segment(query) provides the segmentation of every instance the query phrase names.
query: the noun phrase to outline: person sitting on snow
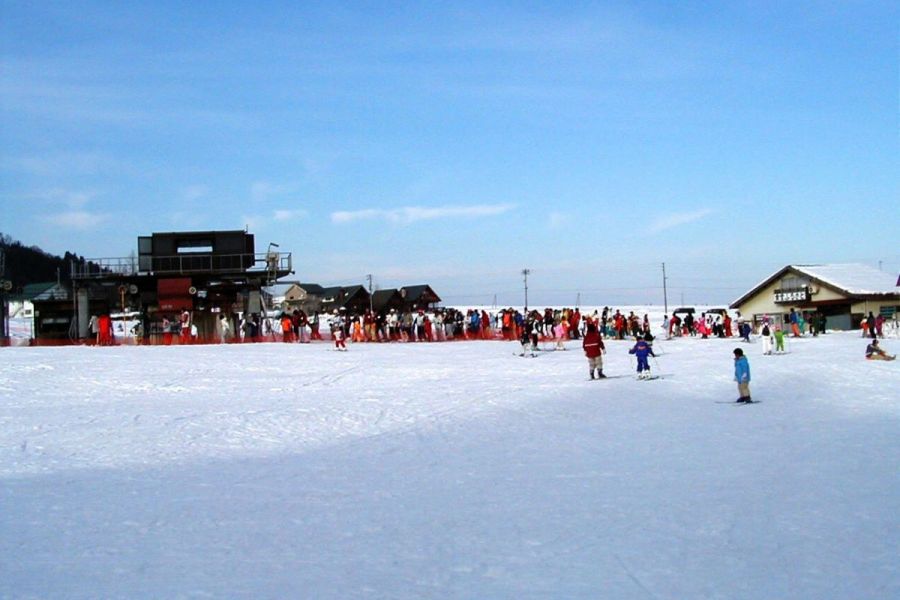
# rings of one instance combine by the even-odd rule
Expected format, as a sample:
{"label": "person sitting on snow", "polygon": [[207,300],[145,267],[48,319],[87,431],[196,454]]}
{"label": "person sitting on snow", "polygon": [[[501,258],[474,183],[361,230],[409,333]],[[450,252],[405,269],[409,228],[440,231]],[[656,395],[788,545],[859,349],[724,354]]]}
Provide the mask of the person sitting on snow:
{"label": "person sitting on snow", "polygon": [[893,360],[897,357],[894,355],[889,355],[882,349],[880,347],[877,339],[873,339],[866,349],[866,359],[871,360],[886,360],[888,361]]}

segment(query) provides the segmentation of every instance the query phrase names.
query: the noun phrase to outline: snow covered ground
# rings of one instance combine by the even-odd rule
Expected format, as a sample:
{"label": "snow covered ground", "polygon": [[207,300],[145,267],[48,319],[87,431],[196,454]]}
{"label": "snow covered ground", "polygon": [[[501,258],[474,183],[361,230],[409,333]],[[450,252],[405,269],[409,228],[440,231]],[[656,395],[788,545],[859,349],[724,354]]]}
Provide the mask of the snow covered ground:
{"label": "snow covered ground", "polygon": [[507,342],[354,345],[344,354],[325,344],[253,344],[224,346],[0,348],[0,597],[133,598],[219,597],[348,599],[361,598],[433,598],[880,599],[900,597],[900,363],[865,362],[858,333],[789,341],[789,355],[760,356],[760,344],[744,345],[752,365],[754,406],[716,404],[736,398],[731,353],[738,341],[684,339],[657,342],[659,381],[636,382],[626,342],[607,342],[606,382],[587,381],[587,365],[577,343],[534,359],[515,356],[519,345]]}

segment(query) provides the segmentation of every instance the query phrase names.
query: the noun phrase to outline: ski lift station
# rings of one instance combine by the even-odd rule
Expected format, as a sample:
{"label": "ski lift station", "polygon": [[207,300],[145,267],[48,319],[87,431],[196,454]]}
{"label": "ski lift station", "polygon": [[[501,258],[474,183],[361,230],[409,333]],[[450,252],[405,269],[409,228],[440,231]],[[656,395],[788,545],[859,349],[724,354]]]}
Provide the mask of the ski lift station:
{"label": "ski lift station", "polygon": [[244,231],[162,232],[138,237],[137,254],[126,258],[95,258],[72,266],[72,299],[63,306],[46,309],[63,313],[59,315],[40,315],[41,318],[69,319],[68,336],[83,339],[89,336],[89,323],[92,315],[134,312],[142,314],[145,332],[152,335],[162,333],[161,324],[166,318],[175,321],[182,312],[188,311],[200,337],[212,337],[216,330],[216,321],[223,314],[230,319],[239,314],[262,315],[268,309],[266,288],[293,272],[291,254],[278,251],[278,244],[270,243],[265,253],[257,253],[253,235]]}

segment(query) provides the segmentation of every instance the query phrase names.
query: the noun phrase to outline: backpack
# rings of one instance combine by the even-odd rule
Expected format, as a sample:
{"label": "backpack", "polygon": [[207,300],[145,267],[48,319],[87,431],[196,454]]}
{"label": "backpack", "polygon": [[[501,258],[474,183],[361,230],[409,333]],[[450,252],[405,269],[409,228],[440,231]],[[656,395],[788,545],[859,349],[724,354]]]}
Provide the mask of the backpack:
{"label": "backpack", "polygon": [[770,330],[768,326],[768,325],[763,326],[762,335],[768,337],[770,334]]}

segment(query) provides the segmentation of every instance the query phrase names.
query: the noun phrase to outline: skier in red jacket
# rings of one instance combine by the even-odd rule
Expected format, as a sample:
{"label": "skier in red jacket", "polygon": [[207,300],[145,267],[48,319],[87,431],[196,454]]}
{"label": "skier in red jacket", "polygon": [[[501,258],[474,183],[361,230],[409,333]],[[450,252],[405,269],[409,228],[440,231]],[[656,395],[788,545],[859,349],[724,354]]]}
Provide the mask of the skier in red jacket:
{"label": "skier in red jacket", "polygon": [[111,318],[109,314],[105,313],[99,317],[98,322],[99,331],[98,334],[98,344],[102,346],[109,346],[114,344],[113,327]]}
{"label": "skier in red jacket", "polygon": [[595,324],[590,322],[587,326],[587,330],[584,336],[582,345],[589,364],[590,379],[595,379],[595,369],[597,372],[597,378],[601,379],[606,377],[603,373],[602,355],[605,351],[605,346]]}

